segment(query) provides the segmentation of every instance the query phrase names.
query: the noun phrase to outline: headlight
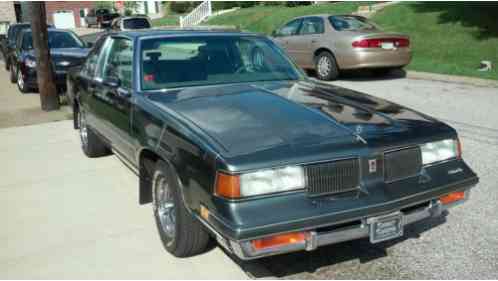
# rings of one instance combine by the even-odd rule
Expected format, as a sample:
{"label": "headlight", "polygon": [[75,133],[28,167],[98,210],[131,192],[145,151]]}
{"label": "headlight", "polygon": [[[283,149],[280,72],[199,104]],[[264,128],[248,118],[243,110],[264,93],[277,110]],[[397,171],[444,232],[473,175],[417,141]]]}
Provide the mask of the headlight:
{"label": "headlight", "polygon": [[70,62],[68,61],[61,61],[57,63],[57,65],[62,66],[69,66],[70,64]]}
{"label": "headlight", "polygon": [[274,193],[301,189],[305,187],[305,178],[303,168],[298,166],[290,166],[288,167],[275,169],[271,169],[248,173],[240,175],[230,175],[222,173],[218,173],[215,191],[216,194],[227,198],[238,198],[258,195]]}
{"label": "headlight", "polygon": [[25,60],[25,65],[30,68],[35,68],[36,66],[36,61],[32,59],[29,59],[29,58]]}
{"label": "headlight", "polygon": [[454,158],[460,157],[459,145],[458,140],[452,139],[446,139],[448,140],[439,141],[435,142],[427,143],[421,146],[422,156],[422,162],[424,165],[442,161]]}

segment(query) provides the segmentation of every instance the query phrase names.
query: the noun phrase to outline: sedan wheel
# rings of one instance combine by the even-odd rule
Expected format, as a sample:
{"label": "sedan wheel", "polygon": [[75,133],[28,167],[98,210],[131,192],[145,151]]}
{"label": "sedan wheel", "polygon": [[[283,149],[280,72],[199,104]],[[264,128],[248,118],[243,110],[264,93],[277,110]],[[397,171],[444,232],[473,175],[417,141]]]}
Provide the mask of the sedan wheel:
{"label": "sedan wheel", "polygon": [[154,207],[156,212],[159,219],[160,224],[163,231],[166,235],[169,241],[166,246],[168,246],[172,244],[175,238],[176,230],[176,215],[174,197],[170,187],[165,177],[157,177],[154,182],[154,190],[155,192],[154,196],[155,202]]}
{"label": "sedan wheel", "polygon": [[25,81],[22,73],[20,69],[18,69],[17,72],[17,84],[18,88],[22,93],[26,93],[29,92],[29,89],[25,83]]}
{"label": "sedan wheel", "polygon": [[86,156],[93,158],[94,157],[98,157],[107,155],[111,154],[110,150],[107,147],[106,143],[103,142],[99,135],[96,134],[88,125],[85,111],[81,110],[78,114],[78,125],[80,129],[79,132],[81,141],[82,149]]}
{"label": "sedan wheel", "polygon": [[83,149],[88,146],[88,131],[85,114],[82,112],[81,111],[78,115],[78,125],[80,129],[79,131],[80,135],[80,137]]}
{"label": "sedan wheel", "polygon": [[15,65],[11,65],[10,68],[10,80],[12,83],[16,83],[17,81],[17,76],[16,78],[17,72]]}
{"label": "sedan wheel", "polygon": [[321,80],[332,80],[336,79],[339,74],[339,73],[335,59],[329,52],[322,52],[317,56],[316,61],[316,65],[317,77]]}

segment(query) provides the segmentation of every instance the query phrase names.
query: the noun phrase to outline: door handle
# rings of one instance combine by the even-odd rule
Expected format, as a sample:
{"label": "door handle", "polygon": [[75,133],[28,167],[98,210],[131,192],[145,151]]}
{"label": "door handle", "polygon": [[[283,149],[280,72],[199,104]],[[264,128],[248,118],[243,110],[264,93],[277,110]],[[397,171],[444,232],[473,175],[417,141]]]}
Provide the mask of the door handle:
{"label": "door handle", "polygon": [[313,40],[312,38],[311,43],[316,43],[317,42],[314,38]]}

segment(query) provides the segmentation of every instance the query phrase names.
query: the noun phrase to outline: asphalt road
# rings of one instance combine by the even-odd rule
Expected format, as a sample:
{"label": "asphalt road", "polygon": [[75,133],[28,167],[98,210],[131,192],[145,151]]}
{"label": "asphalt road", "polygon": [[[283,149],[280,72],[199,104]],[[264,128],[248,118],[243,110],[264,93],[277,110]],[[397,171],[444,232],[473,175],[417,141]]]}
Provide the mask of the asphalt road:
{"label": "asphalt road", "polygon": [[470,199],[467,203],[453,209],[446,217],[421,222],[405,230],[405,237],[393,241],[372,245],[366,239],[329,246],[310,253],[298,253],[264,259],[259,263],[264,266],[276,277],[299,279],[498,279],[498,191],[497,187],[498,147],[498,88],[484,88],[452,83],[405,79],[394,79],[376,80],[368,77],[337,81],[333,84],[358,90],[408,106],[443,120],[455,127],[459,133],[463,144],[463,157],[480,177],[480,182],[472,192]]}

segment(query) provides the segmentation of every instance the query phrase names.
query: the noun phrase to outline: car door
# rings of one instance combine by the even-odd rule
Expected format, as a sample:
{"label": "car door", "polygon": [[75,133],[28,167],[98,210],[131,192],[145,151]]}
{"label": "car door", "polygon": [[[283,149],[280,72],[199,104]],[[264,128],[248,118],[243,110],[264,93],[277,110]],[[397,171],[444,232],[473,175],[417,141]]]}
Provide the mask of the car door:
{"label": "car door", "polygon": [[[78,89],[79,93],[78,97],[80,106],[82,106],[86,114],[86,119],[89,126],[98,131],[103,136],[104,129],[101,124],[98,112],[99,112],[98,105],[94,96],[95,94],[96,86],[99,81],[96,76],[99,61],[107,52],[106,46],[108,43],[107,36],[99,38],[90,52],[78,76]],[[104,137],[108,137],[104,135]]]}
{"label": "car door", "polygon": [[324,30],[325,30],[323,18],[314,16],[310,17],[303,18],[303,20],[297,35],[295,36],[294,45],[295,50],[294,50],[297,63],[304,68],[313,68],[315,63],[314,62],[314,50],[318,49],[320,40],[320,37],[324,35]]}
{"label": "car door", "polygon": [[95,102],[97,105],[99,118],[103,127],[111,142],[112,147],[122,156],[133,163],[134,148],[131,136],[131,109],[133,66],[133,41],[127,38],[119,37],[110,37],[108,43],[108,53],[103,57],[103,61],[98,64],[103,67],[98,70],[97,81],[95,92]]}
{"label": "car door", "polygon": [[283,49],[285,49],[288,54],[297,62],[295,44],[296,36],[299,30],[302,20],[300,19],[294,19],[289,22],[282,27],[274,33],[274,41],[278,43]]}

